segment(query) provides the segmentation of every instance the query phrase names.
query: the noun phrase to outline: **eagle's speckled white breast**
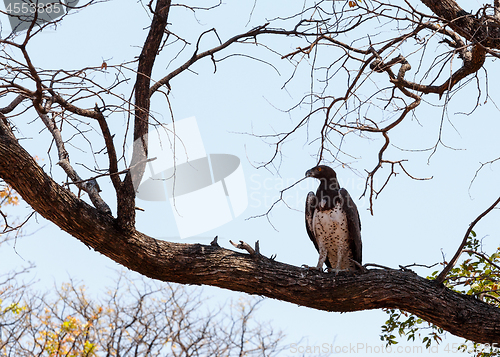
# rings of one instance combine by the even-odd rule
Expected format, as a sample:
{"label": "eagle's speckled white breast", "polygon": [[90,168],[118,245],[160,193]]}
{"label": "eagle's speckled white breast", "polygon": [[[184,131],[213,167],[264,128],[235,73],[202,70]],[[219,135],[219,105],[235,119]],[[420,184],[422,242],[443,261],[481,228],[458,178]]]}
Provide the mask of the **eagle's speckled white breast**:
{"label": "eagle's speckled white breast", "polygon": [[349,259],[352,258],[352,252],[349,245],[349,234],[346,214],[341,208],[341,204],[337,204],[334,209],[328,210],[323,210],[317,209],[314,215],[312,225],[318,246],[320,257],[326,255],[331,265],[334,270],[355,270],[354,263]]}

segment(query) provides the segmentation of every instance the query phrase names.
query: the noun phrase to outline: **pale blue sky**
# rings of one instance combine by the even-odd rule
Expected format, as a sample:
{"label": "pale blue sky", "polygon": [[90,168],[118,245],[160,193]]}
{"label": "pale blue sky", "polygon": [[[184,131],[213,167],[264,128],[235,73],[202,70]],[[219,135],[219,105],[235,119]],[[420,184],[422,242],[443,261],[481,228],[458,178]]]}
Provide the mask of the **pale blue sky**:
{"label": "pale blue sky", "polygon": [[[281,189],[302,178],[305,171],[315,165],[316,145],[308,145],[304,130],[285,144],[279,174],[254,167],[259,162],[268,161],[274,149],[248,133],[267,134],[289,130],[306,112],[307,108],[290,114],[279,111],[294,105],[309,89],[309,74],[301,71],[286,91],[280,89],[292,72],[292,67],[263,49],[251,49],[279,66],[280,76],[271,66],[241,57],[235,57],[218,64],[216,75],[208,58],[192,68],[199,74],[185,73],[172,81],[171,99],[176,120],[196,116],[206,151],[210,153],[230,153],[242,159],[249,197],[249,207],[239,218],[202,236],[207,237],[219,236],[221,245],[232,249],[227,240],[259,241],[264,255],[277,254],[277,260],[295,265],[316,264],[317,254],[305,231],[303,217],[304,201],[308,191],[316,189],[317,182],[309,178],[287,192],[287,207],[281,203],[268,215],[274,227],[264,218],[247,219],[267,211]],[[375,263],[393,267],[415,263],[431,264],[442,260],[442,253],[449,259],[454,253],[469,223],[500,195],[498,183],[499,163],[483,169],[469,192],[469,185],[479,164],[500,156],[498,111],[492,102],[499,104],[497,70],[490,63],[489,92],[492,98],[471,116],[457,114],[472,109],[477,94],[469,90],[454,97],[443,126],[443,140],[449,146],[464,150],[451,150],[441,146],[428,163],[429,152],[413,153],[400,151],[392,147],[386,152],[389,159],[410,159],[406,167],[413,175],[420,177],[435,176],[431,181],[414,181],[401,174],[394,178],[375,204],[374,216],[369,215],[367,198],[361,198],[364,182],[361,173],[374,167],[378,151],[383,143],[377,135],[366,141],[352,136],[344,149],[353,151],[358,159],[351,165],[354,171],[336,167],[340,183],[347,188],[356,202],[361,215],[364,263]],[[100,65],[104,59],[111,66],[138,55],[147,32],[148,18],[140,4],[130,0],[115,0],[96,5],[67,17],[56,29],[48,29],[34,39],[28,49],[36,66],[44,68],[75,68]],[[32,220],[26,231],[34,234],[18,239],[16,250],[2,248],[2,270],[13,268],[32,260],[37,266],[35,273],[42,287],[59,284],[70,276],[84,281],[91,291],[97,291],[110,282],[117,264],[94,252],[38,216],[37,221]],[[380,328],[387,315],[379,310],[341,314],[318,311],[268,299],[256,315],[261,320],[270,320],[275,329],[284,329],[288,343],[298,342],[304,336],[313,345],[334,343],[337,347],[360,343],[381,347]],[[177,7],[171,14],[172,29],[193,42],[202,31],[215,26],[221,39],[246,31],[290,6],[288,1],[276,1],[271,5],[258,2],[250,24],[246,27],[253,4],[252,0],[245,3],[229,2],[216,10],[199,16],[199,26],[189,11]],[[437,138],[442,111],[423,102],[417,110],[418,121],[409,118],[391,134],[395,145],[408,149],[423,149],[432,146]],[[137,228],[154,237],[176,236],[174,219],[168,204],[140,202],[146,212],[138,212]],[[32,112],[16,120],[24,135],[33,139],[23,141],[31,154],[39,156],[48,165],[47,153],[48,136],[39,123],[27,125],[34,117]],[[495,248],[499,242],[498,212],[494,212],[480,222],[475,230],[489,248]],[[159,119],[170,120],[164,97],[159,94],[153,98],[152,107]],[[266,42],[286,52],[298,46],[294,39],[266,37]],[[123,136],[125,117],[121,114],[114,114],[109,123],[117,139]],[[156,63],[153,77],[157,79],[164,75],[171,56],[166,50]],[[206,286],[206,293],[221,301],[239,294]],[[111,184],[102,178],[103,196],[116,213]],[[69,147],[72,163],[88,162],[86,154]],[[52,173],[58,182],[65,179],[60,167],[53,167]],[[121,88],[128,97],[135,76],[128,72],[131,82]],[[212,35],[202,43],[206,48],[217,43]],[[111,74],[95,73],[95,80],[111,79]],[[459,341],[448,334],[442,346]],[[313,138],[318,123],[313,122],[308,129]],[[387,86],[385,75],[372,78]],[[208,243],[207,239],[190,238],[188,242]],[[101,147],[100,138],[95,136],[96,147]],[[417,270],[424,277],[431,271]],[[0,17],[5,32],[6,17]],[[76,164],[81,176],[87,174]],[[282,355],[298,355],[289,350]],[[424,97],[435,104],[436,98]],[[402,346],[420,346],[404,342]],[[169,70],[181,63],[180,58]]]}

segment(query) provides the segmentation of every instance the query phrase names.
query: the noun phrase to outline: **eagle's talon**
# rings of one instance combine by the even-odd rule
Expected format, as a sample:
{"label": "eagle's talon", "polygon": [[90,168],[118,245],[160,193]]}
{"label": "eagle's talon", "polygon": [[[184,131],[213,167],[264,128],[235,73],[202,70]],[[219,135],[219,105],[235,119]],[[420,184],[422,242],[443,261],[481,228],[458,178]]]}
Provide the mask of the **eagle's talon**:
{"label": "eagle's talon", "polygon": [[318,266],[309,266],[305,264],[303,264],[302,263],[301,268],[303,268],[310,271],[322,271],[322,269],[317,267]]}
{"label": "eagle's talon", "polygon": [[353,259],[350,259],[350,261],[354,263],[361,272],[367,272],[367,270],[365,266],[360,264],[360,263]]}
{"label": "eagle's talon", "polygon": [[332,268],[328,268],[326,269],[328,273],[334,273],[336,277],[339,273],[340,272],[347,272],[350,270],[338,269]]}
{"label": "eagle's talon", "polygon": [[326,269],[327,273],[335,273],[335,276],[337,276],[337,275],[340,270],[338,269],[330,268],[328,268]]}

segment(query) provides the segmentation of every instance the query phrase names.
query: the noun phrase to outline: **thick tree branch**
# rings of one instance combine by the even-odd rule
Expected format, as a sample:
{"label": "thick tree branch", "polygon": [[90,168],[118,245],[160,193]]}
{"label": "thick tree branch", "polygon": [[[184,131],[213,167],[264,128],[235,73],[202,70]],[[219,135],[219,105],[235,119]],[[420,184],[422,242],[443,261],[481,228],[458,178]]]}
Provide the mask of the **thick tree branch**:
{"label": "thick tree branch", "polygon": [[260,256],[254,257],[211,245],[172,243],[155,239],[134,230],[120,227],[111,215],[103,214],[54,182],[19,144],[7,126],[0,119],[0,176],[19,193],[34,210],[77,239],[118,263],[143,275],[160,280],[188,284],[210,285],[237,291],[261,295],[320,310],[341,312],[383,308],[398,308],[415,314],[437,325],[454,334],[477,342],[500,343],[500,309],[494,307],[469,296],[453,292],[437,282],[424,279],[409,271],[383,270],[373,270],[357,275],[343,274],[336,275],[309,271]]}
{"label": "thick tree branch", "polygon": [[422,0],[423,3],[436,15],[445,20],[452,29],[472,43],[480,43],[483,47],[500,48],[500,28],[497,20],[493,17],[477,17],[461,8],[454,0]]}
{"label": "thick tree branch", "polygon": [[150,81],[154,63],[160,47],[167,23],[168,16],[171,4],[171,0],[157,0],[150,29],[140,55],[135,86],[135,108],[134,131],[134,139],[132,159],[130,165],[135,167],[134,170],[130,170],[127,174],[117,193],[118,224],[124,228],[133,230],[135,225],[135,190],[134,183],[137,187],[145,170],[148,148],[148,133],[150,106]]}
{"label": "thick tree branch", "polygon": [[92,180],[84,183],[81,178],[70,164],[69,158],[69,154],[67,153],[61,133],[54,120],[46,114],[39,111],[37,106],[34,104],[39,116],[51,134],[55,142],[58,153],[59,159],[58,165],[63,169],[70,179],[74,182],[80,182],[77,187],[86,192],[94,205],[98,210],[104,213],[110,214],[111,210],[104,200],[99,195],[100,190],[96,180]]}
{"label": "thick tree branch", "polygon": [[7,114],[14,110],[22,101],[29,98],[27,95],[23,94],[19,94],[10,104],[3,108],[0,108],[0,113],[5,114]]}

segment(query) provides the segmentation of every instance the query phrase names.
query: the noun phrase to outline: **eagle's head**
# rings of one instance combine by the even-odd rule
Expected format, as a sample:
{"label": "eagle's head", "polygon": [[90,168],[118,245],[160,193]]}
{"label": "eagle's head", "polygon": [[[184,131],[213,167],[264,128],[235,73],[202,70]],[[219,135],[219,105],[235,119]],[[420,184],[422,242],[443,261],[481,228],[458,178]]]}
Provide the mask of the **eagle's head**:
{"label": "eagle's head", "polygon": [[333,169],[328,166],[324,165],[320,165],[310,169],[310,170],[306,171],[305,176],[307,177],[311,177],[319,179],[332,179],[332,178],[336,179],[336,173]]}
{"label": "eagle's head", "polygon": [[333,169],[328,166],[324,165],[320,165],[308,170],[305,174],[306,177],[312,177],[321,180],[320,188],[324,190],[336,190],[340,189],[340,187],[337,178],[336,173]]}

